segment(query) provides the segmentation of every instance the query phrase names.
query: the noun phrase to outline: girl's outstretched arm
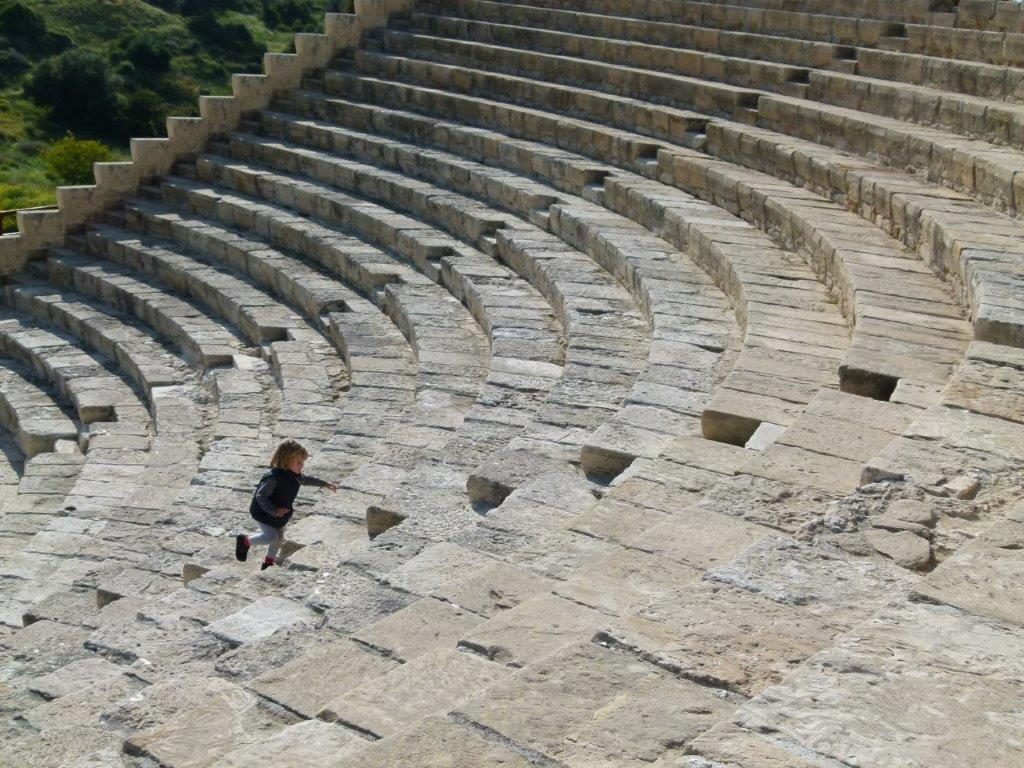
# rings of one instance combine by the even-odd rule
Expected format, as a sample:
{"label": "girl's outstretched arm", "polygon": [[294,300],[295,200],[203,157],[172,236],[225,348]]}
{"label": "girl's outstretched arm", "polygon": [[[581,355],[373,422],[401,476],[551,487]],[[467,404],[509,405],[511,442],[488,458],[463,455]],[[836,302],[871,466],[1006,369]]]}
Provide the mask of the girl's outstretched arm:
{"label": "girl's outstretched arm", "polygon": [[337,484],[310,475],[300,474],[298,478],[300,485],[314,487],[325,487],[335,493],[338,489]]}

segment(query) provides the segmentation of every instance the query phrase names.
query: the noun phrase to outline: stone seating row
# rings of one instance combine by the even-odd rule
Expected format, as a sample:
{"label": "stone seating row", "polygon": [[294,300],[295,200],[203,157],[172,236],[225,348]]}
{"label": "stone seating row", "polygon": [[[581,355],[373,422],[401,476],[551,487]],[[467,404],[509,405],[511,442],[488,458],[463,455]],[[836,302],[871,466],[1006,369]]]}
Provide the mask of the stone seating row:
{"label": "stone seating row", "polygon": [[[844,296],[844,305],[854,308],[854,292],[861,286],[863,312],[870,313],[868,306],[881,302],[884,307],[907,307],[905,294],[909,288],[906,282],[915,271],[922,286],[918,292],[923,303],[917,309],[923,313],[917,317],[922,322],[928,323],[931,316],[957,317],[957,312],[952,309],[950,297],[929,274],[927,269],[915,261],[910,254],[902,252],[895,243],[887,242],[882,233],[848,214],[841,214],[840,219],[855,233],[853,242],[864,245],[871,242],[874,256],[870,257],[864,247],[851,249],[849,245],[841,247],[839,252],[827,245],[829,241],[839,245],[839,233],[834,233],[818,246],[818,255],[811,258],[819,267],[819,273]],[[443,110],[459,107],[461,118],[479,125],[496,125],[508,131],[506,119],[480,111],[480,98],[460,99],[450,94],[436,99],[439,108],[435,113],[444,114]],[[783,205],[809,229],[807,236],[786,235],[789,243],[809,243],[820,228],[807,220],[818,215],[824,202],[809,196],[805,198],[812,207],[799,210],[789,198],[793,195],[779,187],[776,205]],[[408,105],[412,94],[422,97],[416,106],[422,111],[436,111],[423,100],[434,94],[423,91],[416,91],[412,85],[391,86],[377,82],[369,82],[374,96],[388,104]],[[864,346],[860,354],[862,362],[858,363],[851,358],[849,367],[851,383],[858,370],[866,377],[869,371],[879,366],[877,350],[877,344],[870,341],[870,322],[861,325],[865,335]],[[878,297],[877,279],[874,288],[867,290],[869,276],[880,268],[889,270],[900,286],[883,289],[883,293],[894,290],[890,298]],[[492,111],[513,115],[517,112],[514,107],[492,102],[485,105]],[[516,132],[520,135],[539,138],[544,136],[544,128],[539,126],[535,129],[519,128]],[[584,142],[575,143],[572,136],[567,134],[561,143],[568,148],[594,146]],[[361,98],[372,92],[356,85],[352,90]],[[949,373],[948,367],[938,372],[939,376],[933,383],[941,383]],[[600,153],[598,159],[616,161],[614,153]],[[708,194],[706,181],[697,186],[690,185],[692,191],[703,189]],[[698,168],[701,164],[700,155],[688,153]],[[736,194],[721,192],[721,197],[738,200]],[[616,179],[612,178],[606,182],[614,191]],[[591,124],[591,132],[599,133],[601,127]],[[842,267],[844,253],[850,262],[849,266]],[[899,379],[900,372],[892,369],[889,374]],[[673,179],[674,170],[668,177],[669,183],[677,183]],[[635,136],[634,143],[643,142],[643,137]],[[629,165],[619,159],[618,165]],[[930,282],[935,284],[931,289],[927,287]],[[855,256],[858,251],[866,255]],[[876,373],[885,374],[880,368]],[[680,158],[679,163],[687,164]]]}
{"label": "stone seating row", "polygon": [[[983,216],[990,221],[986,241],[1016,227],[1013,221],[986,212],[978,205],[960,214],[959,202],[964,196],[950,192],[950,202],[929,221],[930,215],[914,223],[938,231],[929,239],[930,247],[922,248],[923,256],[930,262],[942,265],[942,269],[954,276],[958,288],[971,308],[976,328],[990,339],[1011,338],[1014,333],[1005,308],[1008,304],[1001,297],[1004,292],[1003,286],[1014,281],[1014,269],[1010,265],[1014,258],[1014,247],[1007,236],[996,248],[1003,253],[1001,260],[988,260],[982,265],[979,261],[972,263],[973,246],[979,248],[979,252],[993,252],[993,248],[982,248],[967,240],[972,222]],[[404,82],[402,87],[416,78],[434,86],[437,77],[451,78],[451,68],[446,65],[419,63],[394,57],[371,59],[372,54],[366,54],[361,58],[369,71],[378,74],[381,68],[389,79],[398,75]],[[808,121],[800,121],[794,113],[793,119],[773,119],[776,105],[783,104],[782,97],[761,97],[762,105],[758,122],[768,125],[778,132],[785,132],[788,125],[798,126],[802,132]],[[345,73],[327,72],[328,87],[341,93],[349,93],[348,88],[355,87],[364,91],[371,88],[379,92],[399,87],[392,83],[381,83],[375,76],[363,81],[361,86],[352,86],[353,77]],[[498,75],[480,72],[477,76],[480,82],[475,92],[490,92],[496,89],[501,79]],[[662,131],[639,127],[642,132],[671,142],[671,136]],[[594,120],[606,120],[607,110],[588,110]],[[425,98],[445,99],[451,96],[434,96],[433,92],[413,91]],[[596,100],[614,103],[612,98],[594,94]],[[916,248],[922,241],[914,239],[907,243]],[[915,185],[904,174],[897,177]],[[504,81],[506,94],[510,83],[509,79]],[[453,90],[466,90],[453,83]],[[731,124],[736,130],[746,130],[740,126]],[[922,200],[935,207],[935,201]],[[963,240],[959,243],[955,238],[959,235]],[[907,232],[921,231],[914,227]],[[460,103],[473,104],[468,99]],[[647,147],[649,153],[657,150]],[[962,253],[968,257],[960,259]],[[976,269],[978,277],[972,275]]]}
{"label": "stone seating row", "polygon": [[877,79],[906,83],[985,98],[1019,102],[1024,89],[1024,75],[1012,67],[852,45],[843,45],[776,34],[762,34],[632,17],[626,8],[609,9],[613,16],[534,5],[516,5],[479,0],[460,0],[455,2],[417,4],[418,11],[459,19],[471,19],[500,24],[548,29],[600,38],[681,49],[693,49],[684,55],[696,56],[701,52],[716,53],[728,57],[753,58],[815,69],[824,69]]}
{"label": "stone seating row", "polygon": [[658,45],[605,38],[600,32],[585,34],[574,24],[571,31],[553,31],[546,23],[542,27],[499,25],[486,19],[470,21],[446,16],[413,14],[411,30],[417,33],[567,55],[627,67],[636,67],[765,90],[930,126],[937,126],[968,137],[1019,147],[1023,112],[1019,106],[995,98],[987,87],[977,97],[904,82],[888,82],[874,78],[864,72],[822,71],[812,65],[792,67],[776,63],[749,45],[733,54],[716,48],[694,50],[678,44]]}
{"label": "stone seating row", "polygon": [[[797,38],[832,44],[872,48],[1000,65],[1018,66],[1024,58],[1024,35],[1015,31],[990,31],[915,24],[886,20],[758,8],[746,6],[696,2],[691,0],[646,3],[642,17],[655,21],[674,22],[697,26]],[[589,3],[577,7],[585,12],[638,17],[636,4],[620,0],[607,0],[599,4]],[[571,10],[573,6],[551,0],[528,0],[522,4]]]}
{"label": "stone seating row", "polygon": [[[303,121],[278,113],[264,117],[270,131],[310,145],[334,149],[334,156],[347,155],[440,184],[529,218],[541,217],[554,200],[558,217],[580,221],[576,235],[548,223],[563,239],[592,256],[633,291],[635,298],[654,325],[654,343],[687,343],[706,350],[723,349],[723,340],[716,337],[714,320],[705,309],[700,310],[701,329],[696,327],[696,308],[674,307],[675,319],[666,314],[650,283],[650,266],[642,268],[641,252],[657,256],[662,280],[668,279],[666,257],[671,258],[664,245],[621,220],[609,217],[607,211],[577,198],[570,198],[554,189],[506,172],[497,173],[480,164],[446,152],[425,152],[410,145],[346,129],[336,122]],[[631,404],[666,408],[659,429],[668,430],[668,419],[698,412],[687,400],[693,398],[693,381],[674,392],[670,383],[654,380],[655,375],[666,376],[667,370],[641,372],[631,395],[624,391],[626,406],[615,415],[616,425],[606,429],[619,431],[626,428],[625,414]],[[585,470],[601,473],[620,471],[622,459],[598,458],[599,444],[591,440],[581,456]],[[627,250],[605,234],[605,256],[595,249],[600,246],[602,228],[607,233],[615,229],[624,230],[619,237],[628,238],[637,245]],[[353,173],[367,177],[387,178],[387,173],[365,165],[350,164]],[[422,119],[407,125],[402,137],[423,136],[427,126]],[[647,430],[635,444],[648,443],[647,451],[657,451],[658,433]],[[677,266],[679,282],[692,284],[699,281],[698,270],[683,271]],[[521,260],[533,258],[525,251],[516,269],[539,280],[534,267]],[[600,384],[610,405],[616,389],[609,380]],[[457,126],[450,127],[452,142],[463,137]],[[501,231],[502,242],[513,242],[517,237],[507,234]],[[648,388],[646,394],[636,389],[642,384]],[[590,225],[585,217],[600,219]],[[570,337],[570,361],[574,342]],[[589,395],[597,403],[597,394]]]}

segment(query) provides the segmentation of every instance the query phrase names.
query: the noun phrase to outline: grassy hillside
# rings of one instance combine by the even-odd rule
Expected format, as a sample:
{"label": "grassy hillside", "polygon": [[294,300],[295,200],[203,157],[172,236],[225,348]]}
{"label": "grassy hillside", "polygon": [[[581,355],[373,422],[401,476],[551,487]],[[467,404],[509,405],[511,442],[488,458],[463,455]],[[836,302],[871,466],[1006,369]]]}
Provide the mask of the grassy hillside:
{"label": "grassy hillside", "polygon": [[[55,143],[67,137],[100,141],[86,146],[100,157],[127,158],[127,141],[133,136],[163,135],[166,115],[196,115],[198,95],[229,93],[232,72],[260,72],[263,51],[289,51],[295,31],[322,31],[324,12],[351,10],[351,0],[35,0],[0,0],[0,210],[50,204],[55,200],[54,189],[57,184],[82,183],[81,170],[53,157]],[[90,152],[76,152],[75,157],[87,166]],[[6,219],[5,230],[9,232],[14,220]]]}

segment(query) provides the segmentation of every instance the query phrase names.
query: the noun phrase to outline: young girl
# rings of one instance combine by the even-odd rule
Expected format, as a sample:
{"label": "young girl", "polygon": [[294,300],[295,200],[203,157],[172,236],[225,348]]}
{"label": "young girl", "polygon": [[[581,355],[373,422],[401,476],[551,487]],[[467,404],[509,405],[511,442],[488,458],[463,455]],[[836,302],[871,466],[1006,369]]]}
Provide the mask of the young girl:
{"label": "young girl", "polygon": [[301,486],[324,487],[337,492],[338,485],[301,473],[309,454],[301,444],[294,440],[283,440],[276,449],[270,461],[271,470],[262,477],[254,494],[250,507],[250,514],[259,525],[260,533],[252,535],[239,534],[236,538],[235,559],[245,562],[251,545],[268,544],[267,554],[261,566],[261,571],[274,564],[275,558],[284,539],[283,532],[293,513],[293,503]]}

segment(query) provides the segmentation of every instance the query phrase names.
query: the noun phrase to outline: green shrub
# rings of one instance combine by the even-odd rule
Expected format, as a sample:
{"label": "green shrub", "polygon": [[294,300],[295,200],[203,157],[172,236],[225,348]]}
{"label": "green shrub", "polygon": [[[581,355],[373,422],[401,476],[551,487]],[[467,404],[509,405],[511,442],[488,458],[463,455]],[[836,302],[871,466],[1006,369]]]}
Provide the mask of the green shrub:
{"label": "green shrub", "polygon": [[173,54],[170,46],[165,38],[152,32],[141,32],[128,39],[124,47],[124,55],[135,67],[152,72],[165,72],[169,70]]}
{"label": "green shrub", "polygon": [[24,3],[13,0],[0,0],[0,31],[13,47],[30,56],[46,55],[62,51],[71,44],[65,36],[50,34],[44,19],[39,14]]}
{"label": "green shrub", "polygon": [[30,63],[26,57],[18,51],[13,48],[0,48],[0,86],[13,82],[31,67]]}
{"label": "green shrub", "polygon": [[125,101],[123,109],[123,119],[128,135],[134,137],[149,137],[163,134],[166,115],[166,107],[157,93],[147,89],[141,89],[131,93]]}
{"label": "green shrub", "polygon": [[48,175],[60,184],[76,185],[94,183],[93,163],[110,161],[113,157],[112,150],[97,140],[79,140],[70,135],[56,143],[42,154],[47,168]]}
{"label": "green shrub", "polygon": [[75,132],[97,135],[112,135],[118,132],[118,104],[116,95],[119,85],[106,59],[98,54],[84,49],[75,49],[43,61],[37,67],[25,88],[25,94],[41,106],[48,107],[53,119]]}

